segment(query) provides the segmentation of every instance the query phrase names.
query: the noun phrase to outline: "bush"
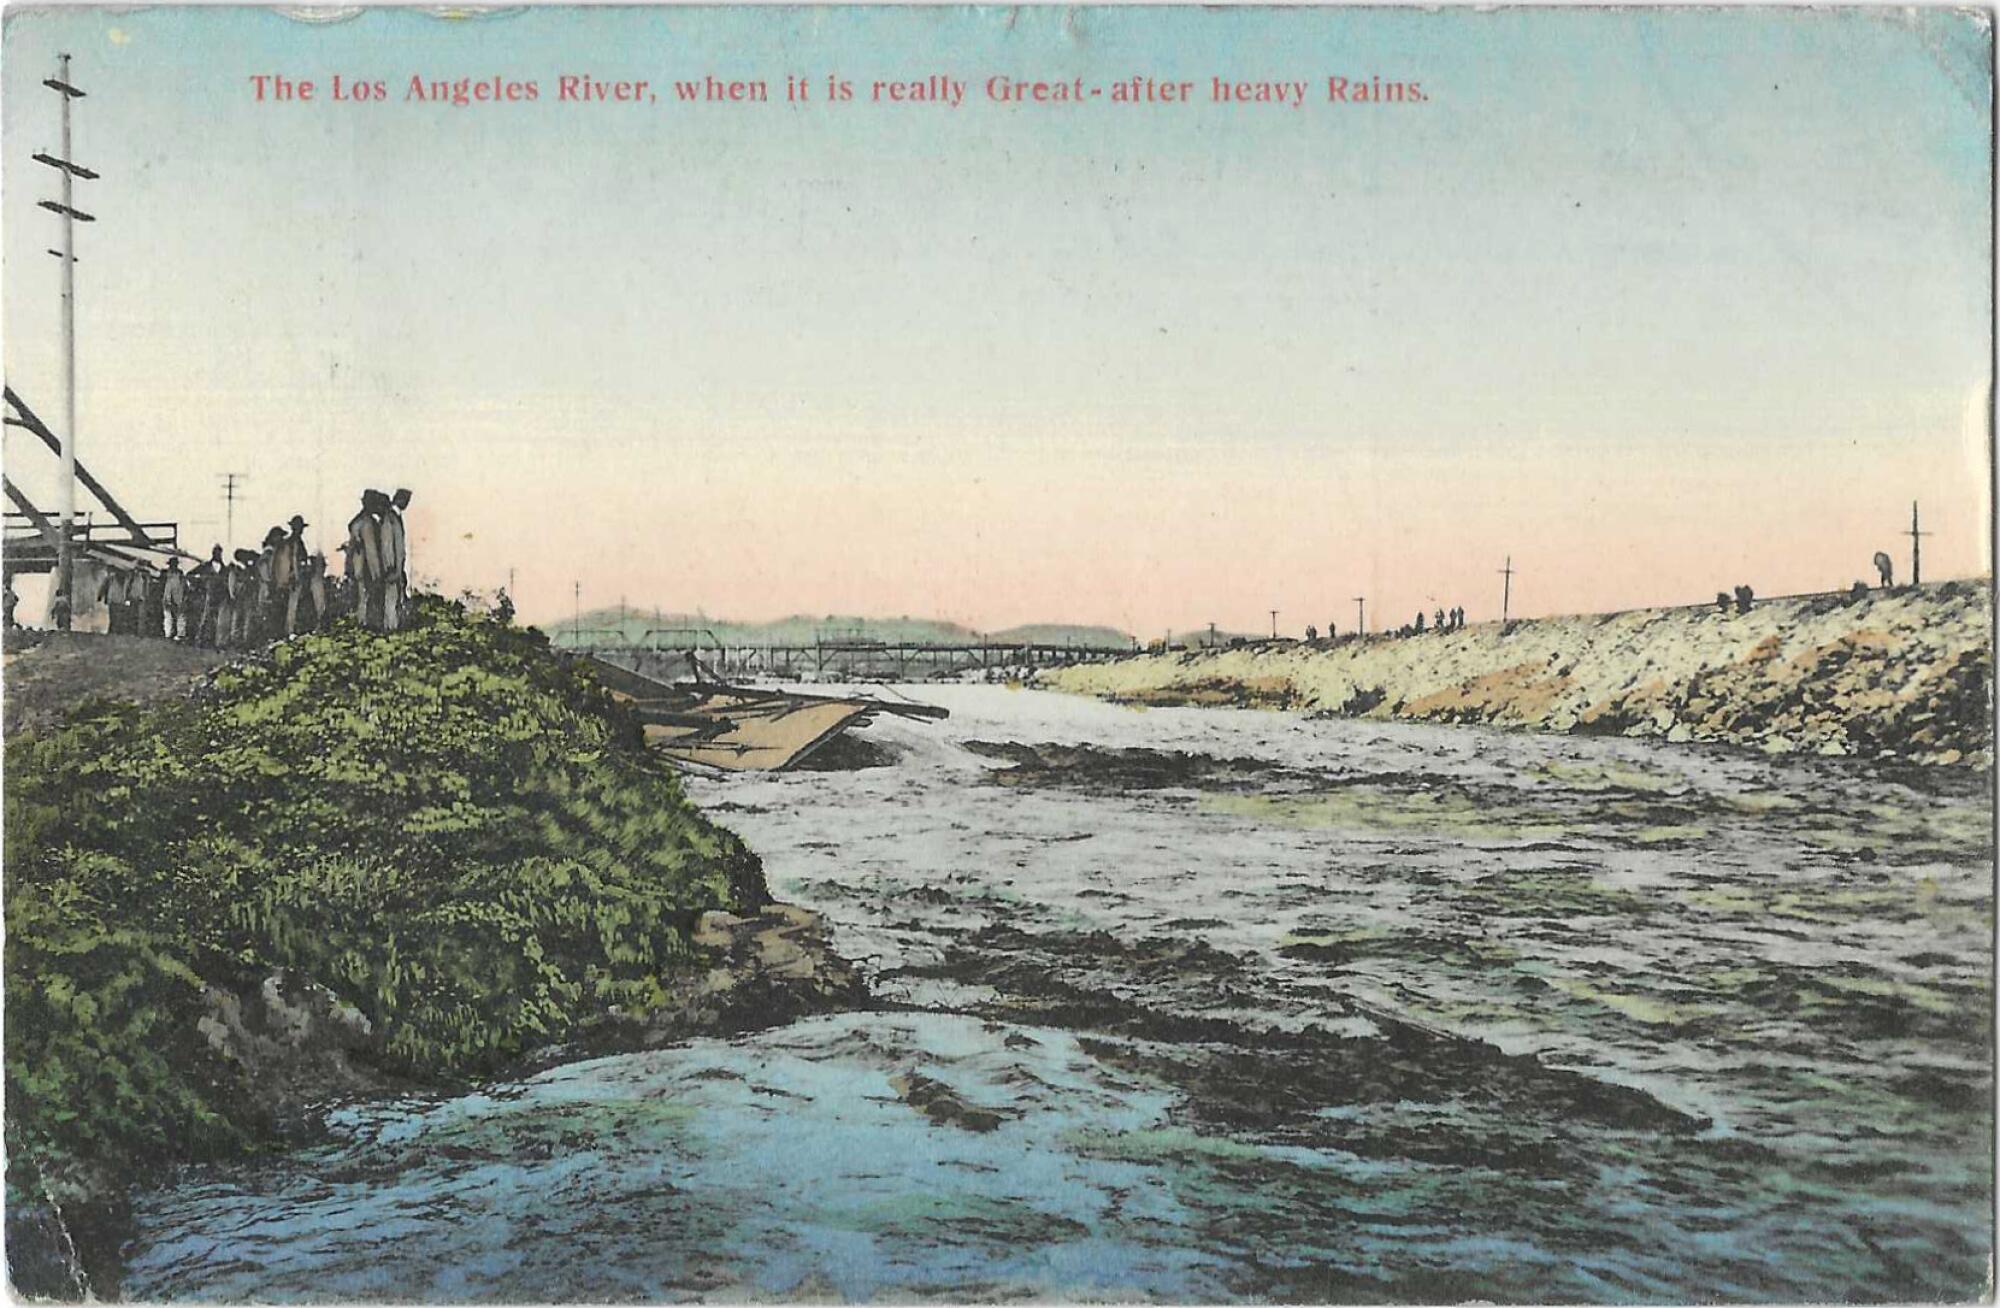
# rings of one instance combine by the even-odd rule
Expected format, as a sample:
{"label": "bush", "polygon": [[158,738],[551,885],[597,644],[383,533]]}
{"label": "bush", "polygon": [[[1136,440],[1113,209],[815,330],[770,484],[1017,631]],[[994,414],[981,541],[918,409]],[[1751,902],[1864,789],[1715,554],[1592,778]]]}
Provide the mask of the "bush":
{"label": "bush", "polygon": [[674,773],[644,751],[635,725],[584,672],[552,654],[543,639],[426,596],[410,629],[383,635],[343,625],[222,670],[195,700],[151,707],[90,704],[59,729],[7,743],[7,1131],[15,1158],[35,1168],[66,1146],[87,1155],[178,1152],[230,1144],[229,1080],[196,1031],[203,982],[239,987],[276,965],[297,969],[354,1002],[375,1023],[389,1070],[440,1080],[490,1072],[612,1004],[638,1012],[662,1000],[698,914],[713,907],[747,912],[767,899],[759,865],[742,843],[691,808]]}

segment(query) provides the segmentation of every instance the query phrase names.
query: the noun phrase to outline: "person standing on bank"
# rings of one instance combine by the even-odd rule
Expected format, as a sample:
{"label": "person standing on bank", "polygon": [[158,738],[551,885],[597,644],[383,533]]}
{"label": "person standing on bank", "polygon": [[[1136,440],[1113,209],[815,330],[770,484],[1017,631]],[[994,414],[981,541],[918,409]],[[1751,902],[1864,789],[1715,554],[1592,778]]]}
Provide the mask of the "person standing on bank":
{"label": "person standing on bank", "polygon": [[283,537],[277,545],[273,561],[274,604],[282,611],[279,631],[286,639],[299,633],[302,605],[309,606],[310,600],[305,598],[306,565],[308,553],[302,538],[303,529],[308,525],[303,516],[294,514],[289,522],[289,535]]}
{"label": "person standing on bank", "polygon": [[357,614],[363,626],[375,630],[383,630],[384,567],[383,540],[383,517],[389,501],[379,490],[364,490],[361,510],[348,523],[350,550],[348,561],[349,575],[355,584]]}
{"label": "person standing on bank", "polygon": [[164,620],[166,638],[183,642],[189,638],[185,616],[189,598],[188,578],[182,572],[179,556],[170,559],[161,586],[161,604]]}
{"label": "person standing on bank", "polygon": [[404,621],[409,587],[406,531],[403,514],[412,499],[412,492],[405,488],[398,488],[382,515],[383,537],[383,564],[385,571],[385,621],[387,630],[398,630]]}

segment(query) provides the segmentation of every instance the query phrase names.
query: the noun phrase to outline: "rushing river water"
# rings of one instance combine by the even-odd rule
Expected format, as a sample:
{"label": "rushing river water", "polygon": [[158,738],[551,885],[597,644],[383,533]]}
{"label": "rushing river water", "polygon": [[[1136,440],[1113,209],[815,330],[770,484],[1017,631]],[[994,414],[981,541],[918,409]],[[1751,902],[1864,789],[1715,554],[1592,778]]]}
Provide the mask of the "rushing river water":
{"label": "rushing river water", "polygon": [[344,1108],[327,1144],[255,1166],[200,1171],[143,1200],[125,1293],[140,1298],[632,1299],[682,1297],[1661,1300],[1963,1299],[1983,1293],[1991,1245],[1992,810],[1983,779],[1665,746],[1206,709],[1139,711],[1030,691],[968,685],[904,691],[953,711],[942,724],[876,723],[873,767],[696,780],[690,789],[761,852],[774,894],[825,912],[841,953],[865,962],[890,1011],[812,1019],[768,1032],[571,1065],[475,1094]]}

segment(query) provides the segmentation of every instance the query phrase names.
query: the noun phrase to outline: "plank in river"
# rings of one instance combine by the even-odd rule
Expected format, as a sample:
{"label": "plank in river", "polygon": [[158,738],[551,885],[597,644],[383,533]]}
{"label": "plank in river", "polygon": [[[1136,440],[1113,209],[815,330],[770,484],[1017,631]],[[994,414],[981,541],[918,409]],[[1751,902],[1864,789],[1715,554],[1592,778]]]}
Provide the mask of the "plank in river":
{"label": "plank in river", "polygon": [[731,770],[780,770],[794,765],[871,711],[868,705],[837,701],[796,702],[777,699],[734,704],[718,703],[712,708],[729,723],[723,732],[710,734],[689,726],[647,724],[644,729],[646,741],[660,753],[682,761]]}

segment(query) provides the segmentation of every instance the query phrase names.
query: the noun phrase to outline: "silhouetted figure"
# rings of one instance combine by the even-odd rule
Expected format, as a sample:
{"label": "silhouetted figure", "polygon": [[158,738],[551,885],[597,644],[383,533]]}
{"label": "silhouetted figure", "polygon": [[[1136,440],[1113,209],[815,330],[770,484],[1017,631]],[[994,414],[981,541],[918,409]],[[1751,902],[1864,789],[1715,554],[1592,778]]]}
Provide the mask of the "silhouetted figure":
{"label": "silhouetted figure", "polygon": [[277,543],[272,569],[274,608],[283,614],[276,633],[289,637],[300,633],[302,620],[309,620],[314,614],[306,588],[308,553],[301,533],[308,524],[302,516],[295,513],[288,522],[289,532]]}
{"label": "silhouetted figure", "polygon": [[190,595],[189,578],[182,572],[180,558],[176,556],[170,559],[161,586],[161,604],[166,638],[185,642],[189,637],[187,614]]}
{"label": "silhouetted figure", "polygon": [[1721,613],[1727,613],[1731,605],[1731,600],[1728,593],[1719,591],[1716,596],[1716,603],[1717,611]]}
{"label": "silhouetted figure", "polygon": [[1305,638],[1308,643],[1316,641],[1318,633],[1316,627],[1308,623],[1305,629]]}
{"label": "silhouetted figure", "polygon": [[199,604],[196,612],[194,640],[197,645],[219,649],[226,633],[223,624],[223,612],[227,601],[226,565],[221,544],[212,547],[211,556],[194,570],[193,577],[199,588]]}
{"label": "silhouetted figure", "polygon": [[384,606],[387,571],[384,547],[383,519],[389,508],[389,498],[377,489],[364,490],[361,511],[348,523],[349,541],[348,575],[355,585],[358,614],[363,625],[375,630],[384,630]]}
{"label": "silhouetted figure", "polygon": [[108,634],[117,635],[123,633],[123,617],[122,610],[123,588],[121,575],[114,570],[107,569],[99,580],[96,595],[97,602],[107,610]]}
{"label": "silhouetted figure", "polygon": [[1734,590],[1734,594],[1737,614],[1746,614],[1751,611],[1755,594],[1748,585],[1738,585]]}
{"label": "silhouetted figure", "polygon": [[300,596],[297,629],[300,633],[322,629],[329,620],[329,598],[324,556],[317,551],[308,556],[300,581]]}
{"label": "silhouetted figure", "polygon": [[251,565],[255,589],[252,614],[252,643],[260,644],[281,635],[284,615],[284,593],[279,589],[278,577],[280,558],[286,547],[286,533],[283,527],[273,526],[264,537],[255,562]]}
{"label": "silhouetted figure", "polygon": [[12,584],[11,574],[4,577],[4,582],[0,582],[0,609],[4,610],[4,626],[7,631],[17,629],[16,610],[18,596]]}
{"label": "silhouetted figure", "polygon": [[49,606],[49,616],[50,624],[55,630],[66,632],[72,628],[73,608],[68,588],[58,588]]}
{"label": "silhouetted figure", "polygon": [[405,488],[399,488],[394,493],[382,517],[383,560],[385,571],[385,623],[388,630],[398,630],[405,622],[409,586],[407,544],[403,514],[412,499],[412,492]]}
{"label": "silhouetted figure", "polygon": [[1893,585],[1893,561],[1890,555],[1885,552],[1878,551],[1874,556],[1873,561],[1878,573],[1880,588],[1889,590]]}
{"label": "silhouetted figure", "polygon": [[156,572],[151,564],[142,562],[136,579],[140,590],[138,610],[142,635],[158,638],[164,633],[163,576]]}
{"label": "silhouetted figure", "polygon": [[495,616],[498,622],[503,625],[511,625],[515,614],[515,605],[505,589],[501,588],[497,593],[497,601],[495,609]]}
{"label": "silhouetted figure", "polygon": [[253,632],[257,619],[258,581],[257,572],[262,556],[258,550],[239,549],[234,552],[234,561],[226,573],[229,591],[230,621],[229,648],[242,649],[249,648],[253,642]]}
{"label": "silhouetted figure", "polygon": [[1414,619],[1413,630],[1415,634],[1422,634],[1425,630],[1425,616],[1420,610]]}

